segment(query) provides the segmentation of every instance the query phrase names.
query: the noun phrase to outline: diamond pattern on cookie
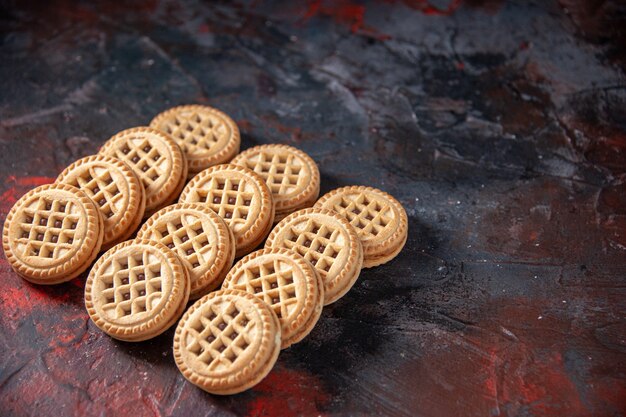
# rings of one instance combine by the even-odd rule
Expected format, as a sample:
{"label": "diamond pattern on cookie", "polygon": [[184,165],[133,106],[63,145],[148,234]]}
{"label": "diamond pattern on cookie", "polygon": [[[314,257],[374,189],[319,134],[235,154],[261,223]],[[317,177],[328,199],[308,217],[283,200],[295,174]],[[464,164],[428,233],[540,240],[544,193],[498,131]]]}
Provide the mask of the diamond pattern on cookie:
{"label": "diamond pattern on cookie", "polygon": [[303,169],[302,164],[295,155],[289,154],[283,155],[260,152],[259,154],[245,161],[245,166],[250,169],[258,173],[265,179],[273,194],[285,194],[293,192],[304,185],[307,178],[306,171]]}
{"label": "diamond pattern on cookie", "polygon": [[389,194],[375,188],[362,186],[348,186],[333,190],[323,196],[315,203],[315,207],[332,210],[338,213],[349,222],[356,230],[363,244],[364,258],[364,267],[373,267],[389,261],[395,257],[402,249],[406,241],[408,232],[408,221],[406,213],[401,204]]}
{"label": "diamond pattern on cookie", "polygon": [[293,250],[302,256],[314,266],[318,271],[318,273],[324,277],[328,274],[338,256],[347,249],[344,243],[344,238],[339,229],[322,223],[312,218],[306,220],[306,225],[303,229],[297,230],[292,226],[285,236],[284,246],[289,249]]}
{"label": "diamond pattern on cookie", "polygon": [[210,393],[223,395],[239,393],[257,384],[269,373],[275,363],[279,353],[281,344],[281,330],[279,320],[269,306],[254,296],[243,291],[228,289],[222,289],[208,294],[197,301],[190,307],[179,322],[174,337],[173,351],[176,364],[185,378],[194,384]]}
{"label": "diamond pattern on cookie", "polygon": [[287,317],[297,302],[296,293],[296,287],[294,283],[293,276],[294,271],[292,266],[279,259],[271,259],[258,266],[245,269],[246,281],[245,285],[247,292],[251,293],[262,299],[273,308],[278,318]]}
{"label": "diamond pattern on cookie", "polygon": [[354,227],[358,229],[360,236],[365,239],[373,238],[381,233],[393,220],[393,214],[392,209],[389,204],[381,201],[369,198],[363,193],[358,194],[342,196],[337,202],[333,203],[333,209],[347,218]]}
{"label": "diamond pattern on cookie", "polygon": [[240,145],[240,135],[238,127],[228,115],[212,107],[199,105],[188,105],[171,108],[157,115],[150,123],[151,127],[165,133],[178,143],[185,154],[189,164],[190,173],[196,173],[211,166],[228,162],[238,153]]}
{"label": "diamond pattern on cookie", "polygon": [[140,222],[145,210],[145,191],[138,178],[128,166],[118,159],[102,155],[94,155],[80,159],[69,166],[58,176],[57,182],[71,185],[78,188],[89,196],[96,205],[104,221],[104,231],[103,248],[106,249],[119,241],[127,238],[134,232]]}
{"label": "diamond pattern on cookie", "polygon": [[259,245],[269,232],[274,218],[274,206],[271,193],[264,181],[259,175],[244,167],[230,164],[224,164],[211,167],[203,171],[192,179],[183,190],[179,199],[179,203],[203,203],[221,217],[233,232],[236,243],[236,256],[243,256]]}
{"label": "diamond pattern on cookie", "polygon": [[136,235],[140,239],[147,239],[160,242],[176,253],[183,262],[189,273],[191,282],[191,298],[198,298],[219,286],[232,265],[235,253],[235,244],[233,235],[226,223],[212,210],[202,203],[179,203],[163,208],[148,219]]}
{"label": "diamond pattern on cookie", "polygon": [[190,281],[187,271],[176,254],[161,243],[144,239],[136,239],[118,244],[103,254],[92,268],[85,285],[85,305],[91,319],[103,331],[116,339],[135,342],[150,339],[160,334],[175,323],[182,314],[189,298],[190,290]]}
{"label": "diamond pattern on cookie", "polygon": [[68,184],[56,183],[34,188],[19,199],[9,211],[4,222],[3,235],[3,248],[6,259],[12,268],[23,278],[36,284],[54,284],[70,280],[85,270],[97,255],[101,247],[104,235],[103,221],[94,202],[81,190]]}
{"label": "diamond pattern on cookie", "polygon": [[155,258],[151,263],[147,252],[135,254],[128,254],[125,258],[112,260],[112,270],[100,274],[100,280],[104,286],[101,294],[106,300],[102,307],[103,311],[118,319],[128,315],[149,312],[161,301],[162,291],[161,262]]}
{"label": "diamond pattern on cookie", "polygon": [[363,263],[363,255],[362,244],[355,231],[348,221],[334,211],[317,208],[309,208],[295,212],[281,220],[272,231],[265,243],[265,248],[285,248],[294,251],[312,264],[322,279],[324,286],[324,305],[328,305],[342,297],[352,286],[358,277]]}
{"label": "diamond pattern on cookie", "polygon": [[147,138],[138,137],[129,140],[117,149],[124,155],[124,161],[131,166],[135,172],[142,172],[139,175],[144,187],[148,188],[156,182],[162,176],[166,174],[169,164],[167,160],[159,151],[156,147],[153,147]]}
{"label": "diamond pattern on cookie", "polygon": [[73,250],[74,245],[80,245],[80,240],[75,242],[76,231],[80,221],[80,214],[76,206],[72,202],[60,201],[47,197],[42,196],[23,209],[23,213],[19,218],[21,233],[17,241],[17,247],[20,248],[23,256],[35,256],[45,258],[58,258]]}
{"label": "diamond pattern on cookie", "polygon": [[227,140],[230,133],[229,129],[223,119],[214,114],[207,114],[196,111],[191,111],[188,115],[178,114],[171,119],[162,123],[161,129],[177,140],[183,149],[194,148],[199,148],[209,150],[213,146],[220,141]]}
{"label": "diamond pattern on cookie", "polygon": [[137,127],[122,131],[113,136],[105,143],[100,151],[101,154],[116,158],[127,164],[143,184],[146,194],[146,206],[145,210],[147,216],[176,199],[183,187],[188,173],[187,162],[183,152],[175,141],[167,135],[157,130],[147,127]]}
{"label": "diamond pattern on cookie", "polygon": [[199,201],[204,202],[230,225],[237,227],[236,225],[246,223],[250,211],[250,207],[255,196],[252,185],[244,178],[212,178],[207,186],[196,190]]}
{"label": "diamond pattern on cookie", "polygon": [[241,290],[253,295],[264,302],[273,310],[280,322],[283,336],[281,348],[285,348],[300,341],[312,330],[320,316],[324,300],[324,285],[321,278],[312,265],[296,252],[284,248],[263,249],[252,253],[238,261],[225,278],[222,288]]}
{"label": "diamond pattern on cookie", "polygon": [[252,343],[251,336],[257,323],[251,320],[244,312],[239,310],[233,302],[225,301],[225,305],[207,305],[196,319],[188,324],[188,336],[186,342],[186,349],[207,365],[209,371],[217,371],[221,368],[231,367],[237,359],[242,356]]}
{"label": "diamond pattern on cookie", "polygon": [[185,258],[193,268],[204,266],[208,263],[210,258],[208,256],[214,248],[204,232],[202,222],[199,218],[191,216],[181,216],[179,222],[168,222],[156,232],[160,235],[160,241],[165,244],[168,248],[176,250],[177,253]]}
{"label": "diamond pattern on cookie", "polygon": [[312,158],[300,150],[291,146],[279,144],[262,145],[247,149],[233,159],[230,163],[248,168],[260,175],[265,181],[272,193],[276,206],[277,215],[285,216],[296,210],[311,206],[319,194],[320,179],[319,170]]}

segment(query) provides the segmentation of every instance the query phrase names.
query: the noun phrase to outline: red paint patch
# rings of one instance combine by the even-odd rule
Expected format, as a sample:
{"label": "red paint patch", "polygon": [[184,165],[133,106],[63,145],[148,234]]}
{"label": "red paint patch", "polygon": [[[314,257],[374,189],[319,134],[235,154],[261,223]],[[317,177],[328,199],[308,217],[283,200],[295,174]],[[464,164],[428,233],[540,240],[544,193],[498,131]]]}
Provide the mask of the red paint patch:
{"label": "red paint patch", "polygon": [[429,1],[423,0],[404,0],[403,3],[407,6],[414,9],[418,10],[426,15],[437,16],[447,16],[453,14],[460,6],[462,2],[461,0],[452,0],[445,9],[439,8],[433,5]]}
{"label": "red paint patch", "polygon": [[302,415],[311,415],[320,416],[325,414],[318,409],[328,403],[330,397],[323,389],[317,378],[305,372],[282,368],[278,364],[271,373],[260,383],[254,388],[255,392],[262,395],[250,402],[248,408],[248,416]]}
{"label": "red paint patch", "polygon": [[7,213],[16,201],[29,190],[37,186],[48,184],[54,182],[55,178],[38,176],[17,177],[12,175],[7,177],[6,182],[9,187],[0,197],[0,209],[6,213]]}
{"label": "red paint patch", "polygon": [[505,385],[501,392],[501,401],[505,403],[520,403],[530,405],[534,415],[548,416],[553,415],[587,415],[591,412],[582,402],[575,386],[566,373],[561,354],[553,351],[549,356],[542,360],[537,359],[534,364],[535,372],[527,372],[523,378],[511,378],[516,382]]}
{"label": "red paint patch", "polygon": [[[16,321],[31,314],[35,308],[45,310],[49,308],[55,308],[58,304],[70,301],[70,295],[67,291],[59,294],[49,293],[37,287],[23,281],[12,272],[2,274],[2,280],[4,284],[4,288],[0,293],[0,311],[3,316],[10,317]],[[7,260],[2,260],[7,269],[9,269]],[[19,281],[16,283],[9,283],[9,280]],[[6,275],[13,275],[10,277]]]}
{"label": "red paint patch", "polygon": [[249,120],[245,119],[239,119],[241,120],[237,120],[237,124],[240,129],[241,130],[246,131],[250,131],[253,127],[253,125]]}
{"label": "red paint patch", "polygon": [[314,0],[309,2],[307,11],[305,13],[303,19],[307,20],[319,15],[330,17],[337,23],[349,26],[350,32],[374,38],[382,41],[391,39],[391,36],[380,32],[374,28],[365,24],[365,18],[366,8],[364,5],[345,0],[329,2],[327,3],[322,0]]}
{"label": "red paint patch", "polygon": [[275,116],[268,115],[266,116],[262,116],[263,121],[264,121],[266,126],[280,133],[284,134],[289,135],[289,139],[295,142],[299,142],[304,139],[307,139],[307,134],[303,133],[301,127],[294,127],[286,125],[280,122]]}

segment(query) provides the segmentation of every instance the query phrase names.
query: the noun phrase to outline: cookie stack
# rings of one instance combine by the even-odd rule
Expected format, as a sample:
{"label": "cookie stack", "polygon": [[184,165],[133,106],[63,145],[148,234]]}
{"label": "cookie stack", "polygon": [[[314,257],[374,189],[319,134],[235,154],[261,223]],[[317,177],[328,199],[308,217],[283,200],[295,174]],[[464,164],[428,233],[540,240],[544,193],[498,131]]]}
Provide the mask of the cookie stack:
{"label": "cookie stack", "polygon": [[[192,105],[172,108],[156,116],[148,127],[131,128],[114,135],[102,147],[98,155],[84,157],[66,168],[53,184],[37,187],[18,200],[7,216],[3,232],[3,248],[12,268],[23,278],[36,284],[54,284],[67,281],[87,270],[100,252],[105,251],[91,268],[85,287],[85,306],[96,326],[116,339],[137,342],[156,337],[177,322],[173,347],[175,361],[185,378],[210,393],[233,394],[246,390],[259,382],[271,371],[280,351],[300,341],[310,333],[321,316],[322,308],[342,298],[357,280],[361,270],[388,262],[402,250],[407,238],[407,215],[400,203],[385,192],[369,187],[353,186],[336,189],[319,198],[321,173],[311,157],[294,147],[276,144],[253,147],[239,154],[240,136],[237,126],[225,113],[207,106]],[[197,300],[187,308],[189,300]]]}

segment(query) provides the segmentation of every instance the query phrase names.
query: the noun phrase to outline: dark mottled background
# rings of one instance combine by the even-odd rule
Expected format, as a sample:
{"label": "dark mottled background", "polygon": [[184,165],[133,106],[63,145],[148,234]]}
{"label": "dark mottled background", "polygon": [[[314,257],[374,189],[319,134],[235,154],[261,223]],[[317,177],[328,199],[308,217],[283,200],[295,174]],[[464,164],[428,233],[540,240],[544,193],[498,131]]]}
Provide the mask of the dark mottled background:
{"label": "dark mottled background", "polygon": [[410,218],[410,234],[405,250],[390,264],[364,271],[351,293],[327,309],[310,337],[282,353],[274,370],[260,385],[241,395],[219,398],[196,389],[177,372],[171,353],[172,331],[146,343],[119,343],[100,333],[89,320],[82,301],[84,277],[51,288],[29,285],[12,273],[5,259],[0,259],[0,415],[269,415],[534,416],[625,416],[626,407],[626,5],[619,1],[536,1],[460,0],[352,2],[344,1],[210,3],[157,0],[129,2],[1,1],[0,13],[0,210],[3,218],[16,199],[35,185],[50,182],[70,161],[95,152],[101,143],[120,129],[147,124],[154,114],[181,103],[209,103],[231,114],[242,130],[244,148],[261,143],[289,143],[309,152],[321,167],[323,192],[344,184],[369,184],[394,194],[405,206]]}

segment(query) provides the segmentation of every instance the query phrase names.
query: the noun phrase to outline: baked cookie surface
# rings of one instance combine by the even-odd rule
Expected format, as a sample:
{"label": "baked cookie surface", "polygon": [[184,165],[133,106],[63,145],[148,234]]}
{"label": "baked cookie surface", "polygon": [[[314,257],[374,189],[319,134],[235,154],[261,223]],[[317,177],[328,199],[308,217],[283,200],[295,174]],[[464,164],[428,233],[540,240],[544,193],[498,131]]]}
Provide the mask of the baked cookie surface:
{"label": "baked cookie surface", "polygon": [[222,395],[239,393],[257,384],[268,374],[276,362],[281,347],[281,328],[277,316],[271,308],[258,298],[244,291],[227,289],[213,292],[196,301],[187,311],[179,322],[175,332],[173,348],[175,362],[185,378],[194,384],[208,392]]}
{"label": "baked cookie surface", "polygon": [[302,256],[313,265],[322,278],[325,288],[324,305],[330,304],[338,300],[352,287],[359,275],[362,267],[363,257],[362,245],[354,229],[345,219],[335,212],[329,210],[316,208],[308,208],[293,213],[279,222],[272,231],[265,244],[265,248],[285,248],[293,250]]}
{"label": "baked cookie surface", "polygon": [[388,262],[400,252],[406,242],[408,231],[408,220],[406,212],[400,203],[390,195],[378,189],[364,186],[349,186],[336,189],[324,195],[315,203],[315,207],[333,210],[348,220],[355,229],[363,245],[364,257],[364,267],[368,268]]}
{"label": "baked cookie surface", "polygon": [[267,235],[272,227],[274,215],[274,206],[271,193],[261,176],[246,168],[230,164],[223,164],[206,169],[193,178],[186,186],[180,195],[179,202],[196,203],[203,203],[222,217],[232,230],[236,241],[236,257],[244,256],[258,246]]}
{"label": "baked cookie surface", "polygon": [[151,216],[137,233],[137,238],[158,241],[175,251],[188,271],[191,282],[191,289],[190,298],[196,299],[219,286],[232,265],[235,254],[235,243],[233,234],[222,218],[203,204],[197,203],[180,203],[163,208]]}
{"label": "baked cookie surface", "polygon": [[57,177],[57,182],[71,185],[80,189],[96,204],[104,222],[104,234],[102,249],[106,250],[116,243],[127,238],[135,231],[142,219],[145,208],[145,190],[139,179],[127,165],[117,159],[101,155],[95,155],[80,159],[69,166]]}
{"label": "baked cookie surface", "polygon": [[272,193],[276,210],[275,223],[294,211],[311,206],[318,197],[320,188],[320,176],[318,167],[312,158],[302,151],[292,146],[277,144],[271,144],[257,146],[243,151],[233,159],[231,163],[249,168],[263,177]]}
{"label": "baked cookie surface", "polygon": [[185,183],[188,171],[186,158],[176,142],[164,133],[148,127],[135,127],[120,132],[111,137],[102,147],[99,153],[119,159],[129,166],[142,182],[146,193],[146,201],[145,218],[160,208],[169,204],[177,198]]}
{"label": "baked cookie surface", "polygon": [[212,166],[229,162],[240,150],[240,132],[235,122],[225,113],[212,107],[200,105],[185,105],[172,108],[159,114],[151,121],[150,126],[167,134],[178,143],[185,154],[189,164],[189,172],[194,174]]}
{"label": "baked cookie surface", "polygon": [[189,298],[190,283],[187,271],[175,253],[161,243],[147,240],[136,240],[124,242],[115,246],[105,253],[95,264],[91,270],[85,286],[85,305],[92,320],[100,329],[114,338],[127,341],[143,341],[159,335],[173,324],[181,315]]}
{"label": "baked cookie surface", "polygon": [[103,220],[95,204],[82,190],[66,184],[51,184],[38,187],[30,191],[18,200],[9,212],[4,224],[3,235],[3,249],[12,269],[23,278],[34,283],[43,284],[53,284],[68,281],[87,269],[100,250],[104,234]]}
{"label": "baked cookie surface", "polygon": [[301,340],[310,333],[320,317],[324,300],[324,286],[320,276],[309,262],[295,252],[282,248],[275,248],[256,251],[248,255],[235,264],[225,279],[222,288],[228,288],[242,290],[254,295],[262,300],[274,310],[281,324],[283,349]]}

